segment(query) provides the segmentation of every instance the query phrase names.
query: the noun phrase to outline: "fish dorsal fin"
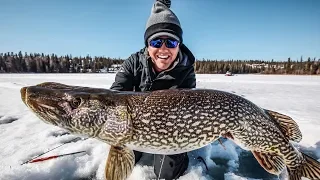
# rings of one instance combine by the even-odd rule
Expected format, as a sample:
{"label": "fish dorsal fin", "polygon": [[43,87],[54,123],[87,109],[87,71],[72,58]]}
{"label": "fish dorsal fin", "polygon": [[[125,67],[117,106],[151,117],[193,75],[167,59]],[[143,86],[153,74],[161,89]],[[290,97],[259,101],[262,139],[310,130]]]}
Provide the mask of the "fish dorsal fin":
{"label": "fish dorsal fin", "polygon": [[134,166],[135,160],[134,154],[133,151],[125,147],[123,147],[111,146],[106,164],[105,173],[106,180],[123,180],[127,178],[131,173]]}
{"label": "fish dorsal fin", "polygon": [[297,124],[292,118],[288,116],[274,111],[268,110],[265,109],[266,112],[278,123],[280,127],[282,132],[287,136],[289,140],[291,140],[295,142],[300,142],[302,138],[302,135],[298,125]]}
{"label": "fish dorsal fin", "polygon": [[284,161],[281,157],[274,153],[265,153],[254,151],[252,151],[253,154],[256,159],[263,168],[268,172],[272,174],[279,175],[285,167],[285,165]]}

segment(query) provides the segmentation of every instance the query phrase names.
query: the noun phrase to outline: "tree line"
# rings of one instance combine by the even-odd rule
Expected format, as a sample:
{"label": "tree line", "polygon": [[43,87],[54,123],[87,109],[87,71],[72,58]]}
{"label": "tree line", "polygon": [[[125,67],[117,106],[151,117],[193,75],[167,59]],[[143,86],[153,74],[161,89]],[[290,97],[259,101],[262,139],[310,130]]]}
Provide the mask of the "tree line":
{"label": "tree line", "polygon": [[197,73],[213,74],[217,74],[226,73],[228,70],[234,74],[250,74],[254,73],[267,74],[283,74],[306,75],[320,75],[320,59],[316,60],[316,58],[311,59],[309,56],[305,61],[301,56],[300,60],[293,61],[291,58],[288,58],[287,61],[278,61],[270,60],[272,61],[256,60],[205,60],[197,61],[195,69]]}
{"label": "tree line", "polygon": [[26,53],[23,55],[21,51],[17,54],[12,53],[0,53],[0,72],[5,73],[79,73],[98,72],[104,68],[110,68],[114,64],[120,64],[124,61],[118,58],[102,57],[92,57],[88,55],[84,57],[72,57],[72,55],[59,56],[59,58],[56,54],[32,53]]}
{"label": "tree line", "polygon": [[[114,64],[118,65],[123,63],[125,59],[105,57],[96,56],[92,57],[88,55],[84,57],[73,57],[72,55],[58,56],[56,54],[32,53],[24,53],[23,55],[21,51],[17,53],[10,52],[4,53],[0,53],[0,73],[99,73],[103,69],[111,69]],[[272,61],[258,60],[212,60],[208,59],[196,60],[195,65],[195,72],[201,74],[223,74],[228,71],[234,74],[249,74],[253,73],[268,74],[276,74],[319,75],[320,73],[320,59],[312,58],[303,59],[303,56],[298,60],[292,60],[289,58],[285,61],[278,61],[270,60]]]}

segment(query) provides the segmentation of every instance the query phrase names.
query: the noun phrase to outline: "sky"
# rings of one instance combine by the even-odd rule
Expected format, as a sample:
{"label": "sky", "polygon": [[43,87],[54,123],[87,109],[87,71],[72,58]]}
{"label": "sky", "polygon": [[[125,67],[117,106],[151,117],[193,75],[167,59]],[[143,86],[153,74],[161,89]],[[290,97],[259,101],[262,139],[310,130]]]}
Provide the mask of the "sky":
{"label": "sky", "polygon": [[[47,81],[53,81],[71,85],[105,88],[109,88],[114,78],[115,73],[102,73],[98,74],[0,74],[0,175],[0,179],[11,180],[76,179],[90,179],[103,180],[105,165],[110,146],[96,139],[83,137],[76,134],[70,134],[63,129],[43,122],[25,106],[21,100],[20,89],[25,86],[38,84]],[[302,141],[298,144],[294,144],[301,152],[306,153],[320,161],[320,140],[319,136],[320,122],[320,101],[320,78],[313,76],[302,76],[290,75],[286,76],[270,75],[242,75],[230,76],[197,74],[197,86],[201,88],[221,90],[236,94],[251,101],[260,107],[288,115],[296,121],[302,133]],[[217,141],[203,148],[188,153],[189,159],[189,166],[186,172],[179,180],[209,180],[214,179],[237,180],[280,180],[265,171],[254,158],[251,152],[245,150],[230,140],[222,139],[223,147]],[[143,180],[156,179],[153,170],[151,156],[143,156],[141,160],[134,168],[128,180]],[[86,151],[81,153],[35,163],[20,164],[37,156],[41,158],[75,152]],[[204,164],[196,159],[199,155],[204,159],[210,171],[206,171]]]}
{"label": "sky", "polygon": [[[306,61],[307,57],[320,58],[320,0],[270,0],[266,1],[250,0],[172,0],[171,8],[179,18],[183,31],[184,42],[194,54],[197,59],[239,59],[286,60],[290,58],[297,61],[302,56]],[[101,0],[97,1],[75,0],[0,0],[0,52],[23,52],[54,53],[61,55],[86,56],[84,55],[127,58],[144,47],[143,39],[146,22],[149,16],[154,0]]]}

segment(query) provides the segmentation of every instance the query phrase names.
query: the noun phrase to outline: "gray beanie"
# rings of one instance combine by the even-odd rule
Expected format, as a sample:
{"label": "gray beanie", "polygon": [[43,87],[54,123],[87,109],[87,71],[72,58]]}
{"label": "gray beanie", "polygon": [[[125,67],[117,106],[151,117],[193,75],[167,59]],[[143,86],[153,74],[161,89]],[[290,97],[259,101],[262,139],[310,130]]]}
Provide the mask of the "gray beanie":
{"label": "gray beanie", "polygon": [[171,4],[171,0],[156,0],[156,1],[153,5],[150,16],[148,19],[146,26],[146,30],[144,36],[145,45],[148,46],[148,42],[152,39],[156,37],[163,36],[168,36],[178,40],[179,40],[181,44],[183,39],[182,36],[183,32],[181,27],[180,22],[176,15],[169,9]]}

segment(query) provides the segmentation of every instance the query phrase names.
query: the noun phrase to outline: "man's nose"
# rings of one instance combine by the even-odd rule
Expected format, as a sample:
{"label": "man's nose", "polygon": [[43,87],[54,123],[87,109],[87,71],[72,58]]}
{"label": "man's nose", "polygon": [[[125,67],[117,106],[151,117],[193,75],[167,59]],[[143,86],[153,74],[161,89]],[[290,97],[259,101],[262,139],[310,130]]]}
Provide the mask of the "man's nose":
{"label": "man's nose", "polygon": [[164,51],[168,50],[164,42],[161,47],[159,49],[160,51]]}

